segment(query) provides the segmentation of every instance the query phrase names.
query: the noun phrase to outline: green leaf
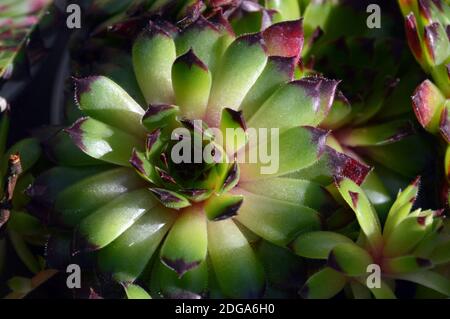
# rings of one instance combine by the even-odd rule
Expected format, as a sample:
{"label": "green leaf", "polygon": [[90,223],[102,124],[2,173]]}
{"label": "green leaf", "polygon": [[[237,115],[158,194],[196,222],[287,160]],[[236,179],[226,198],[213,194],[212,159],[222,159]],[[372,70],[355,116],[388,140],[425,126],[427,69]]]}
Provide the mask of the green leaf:
{"label": "green leaf", "polygon": [[196,55],[192,49],[185,54],[177,58],[172,68],[172,80],[176,104],[180,106],[181,112],[183,116],[189,119],[195,119],[202,118],[206,110],[210,93],[212,78],[207,66]]}
{"label": "green leaf", "polygon": [[308,77],[297,81],[294,81],[284,85],[272,94],[251,118],[248,122],[248,127],[259,128],[275,128],[286,129],[303,125],[307,125],[316,126],[321,123],[328,113],[332,105],[336,89],[338,82],[319,77]]}
{"label": "green leaf", "polygon": [[343,289],[347,282],[346,277],[342,274],[330,268],[327,267],[313,274],[307,281],[300,291],[300,295],[304,298],[311,299],[328,299],[333,297],[337,294]]}
{"label": "green leaf", "polygon": [[389,237],[385,238],[384,255],[388,257],[400,256],[409,252],[423,239],[432,225],[433,221],[433,217],[431,211],[427,216],[425,212],[419,216],[410,216],[404,219],[392,232]]}
{"label": "green leaf", "polygon": [[383,265],[383,269],[387,272],[395,274],[400,272],[400,274],[405,273],[421,271],[433,267],[433,265],[431,261],[427,259],[421,258],[414,256],[403,256],[399,257],[393,258],[388,258],[384,260]]}
{"label": "green leaf", "polygon": [[319,184],[306,180],[281,177],[279,178],[275,178],[265,179],[261,181],[240,182],[238,186],[252,193],[279,200],[308,207],[318,211],[321,211],[333,205],[333,199],[326,189]]}
{"label": "green leaf", "polygon": [[374,262],[371,255],[365,250],[352,242],[353,243],[341,243],[335,246],[331,251],[328,258],[328,266],[347,275],[352,276],[361,276],[367,273],[367,267]]}
{"label": "green leaf", "polygon": [[181,211],[163,244],[161,250],[161,261],[168,267],[173,270],[181,277],[187,272],[196,267],[206,258],[208,241],[207,238],[207,227],[205,218],[202,210],[197,207],[191,207]]}
{"label": "green leaf", "polygon": [[231,298],[256,298],[261,296],[263,292],[265,282],[264,277],[264,270],[246,239],[231,219],[215,222],[208,222],[208,251],[220,289],[225,296]]}
{"label": "green leaf", "polygon": [[251,34],[237,38],[228,48],[225,52],[217,71],[214,75],[208,107],[208,116],[212,124],[218,124],[220,117],[220,111],[225,107],[237,110],[248,92],[254,84],[262,72],[267,62],[267,56],[264,49],[262,38],[260,34]]}
{"label": "green leaf", "polygon": [[317,231],[315,232],[308,232],[302,234],[290,244],[291,249],[298,255],[303,257],[315,259],[328,259],[328,257],[333,248],[338,245],[344,243],[353,243],[349,238],[337,233],[326,231]]}
{"label": "green leaf", "polygon": [[155,294],[161,295],[165,298],[176,299],[182,299],[186,298],[191,299],[198,299],[205,293],[208,286],[208,266],[206,261],[204,261],[195,268],[190,270],[180,278],[177,273],[166,267],[161,261],[157,260],[153,266],[153,269],[150,281],[152,288],[151,292]]}
{"label": "green leaf", "polygon": [[382,239],[380,222],[376,213],[364,192],[357,184],[345,176],[343,179],[337,181],[336,185],[341,195],[347,203],[352,209],[354,211],[359,224],[363,232],[368,240],[371,247],[374,252],[379,251],[382,247]]}
{"label": "green leaf", "polygon": [[180,32],[175,39],[176,44],[177,56],[184,54],[192,49],[199,58],[202,61],[207,65],[212,74],[215,74],[217,66],[217,62],[222,55],[226,47],[233,38],[232,36],[221,31],[214,25],[202,16],[201,16],[196,21]]}
{"label": "green leaf", "polygon": [[156,206],[141,217],[127,230],[110,244],[99,251],[98,258],[99,268],[105,273],[111,274],[114,279],[123,283],[130,283],[137,279],[144,270],[151,258],[175,220],[175,211]]}
{"label": "green leaf", "polygon": [[284,84],[292,80],[295,67],[295,58],[278,57],[273,56],[268,59],[266,66],[256,82],[249,91],[241,104],[240,108],[243,112],[244,118],[248,121],[259,109],[270,96],[279,88]]}
{"label": "green leaf", "polygon": [[238,193],[244,196],[244,200],[236,218],[241,223],[255,233],[270,242],[280,245],[285,245],[289,243],[301,232],[316,230],[321,228],[320,216],[315,210],[301,205],[269,198],[263,196],[250,193],[243,191],[237,190],[233,193]]}
{"label": "green leaf", "polygon": [[79,252],[92,251],[100,249],[108,245],[128,229],[144,214],[157,205],[149,190],[141,189],[131,192],[124,193],[100,208],[81,221],[76,231],[74,249],[75,247],[75,253]]}
{"label": "green leaf", "polygon": [[141,287],[137,285],[133,284],[126,284],[128,285],[124,285],[125,292],[128,299],[152,299],[150,295]]}
{"label": "green leaf", "polygon": [[102,206],[113,200],[122,194],[132,191],[144,186],[145,182],[130,168],[117,168],[93,175],[73,184],[61,191],[56,198],[54,207],[60,221],[64,224],[70,226],[76,226],[84,218]]}
{"label": "green leaf", "polygon": [[[285,175],[307,167],[317,162],[324,148],[328,131],[317,128],[304,126],[306,127],[294,127],[280,134],[276,131],[272,130],[263,134],[254,135],[249,137],[250,142],[243,155],[239,154],[238,161],[243,162],[240,166],[242,181],[248,181],[264,179]],[[302,156],[297,155],[302,153]]]}
{"label": "green leaf", "polygon": [[0,12],[0,26],[0,33],[4,34],[0,42],[0,67],[0,78],[6,78],[10,76],[15,64],[20,62],[19,59],[26,47],[27,42],[38,24],[46,12],[45,6],[50,3],[50,0],[38,1],[32,1],[19,0],[15,1],[2,1],[2,12]]}
{"label": "green leaf", "polygon": [[149,28],[144,31],[137,39],[134,44],[132,49],[133,65],[138,83],[148,104],[170,104],[174,102],[171,75],[172,66],[176,58],[176,51],[174,41],[169,34],[157,25],[151,24]]}
{"label": "green leaf", "polygon": [[90,156],[106,162],[124,166],[130,166],[129,159],[132,153],[134,147],[143,147],[144,143],[134,136],[124,132],[116,128],[103,123],[88,117],[80,119],[69,128],[66,129],[75,144],[84,152]]}
{"label": "green leaf", "polygon": [[144,136],[145,132],[143,128],[140,124],[144,111],[128,94],[128,93],[117,84],[108,78],[103,76],[94,76],[75,80],[76,99],[83,113],[99,121],[117,128],[127,133],[140,137]]}
{"label": "green leaf", "polygon": [[243,196],[239,195],[233,195],[225,193],[220,195],[213,195],[209,198],[204,207],[206,215],[210,221],[217,221],[233,217],[237,214],[242,204],[243,200]]}

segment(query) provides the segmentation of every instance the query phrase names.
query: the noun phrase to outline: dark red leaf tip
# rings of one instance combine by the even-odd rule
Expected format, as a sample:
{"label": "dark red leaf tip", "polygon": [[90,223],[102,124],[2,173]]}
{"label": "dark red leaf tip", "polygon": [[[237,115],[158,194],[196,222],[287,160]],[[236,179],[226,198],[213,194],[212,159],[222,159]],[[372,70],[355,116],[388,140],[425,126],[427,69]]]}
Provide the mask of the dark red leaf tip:
{"label": "dark red leaf tip", "polygon": [[225,208],[223,212],[219,215],[214,218],[213,221],[218,221],[225,220],[229,218],[231,218],[237,215],[240,208],[243,202],[243,199],[241,199],[241,200]]}
{"label": "dark red leaf tip", "polygon": [[413,13],[411,13],[406,17],[405,22],[405,31],[407,38],[409,46],[411,50],[418,60],[421,60],[422,56],[422,49],[421,45],[417,28],[417,22],[415,17]]}
{"label": "dark red leaf tip", "polygon": [[129,161],[132,166],[140,173],[142,174],[146,174],[144,169],[142,160],[141,159],[138,155],[136,149],[133,148],[132,154],[130,159]]}
{"label": "dark red leaf tip", "polygon": [[186,52],[186,53],[182,55],[177,58],[174,64],[180,63],[184,63],[185,64],[190,68],[194,66],[196,66],[206,71],[208,71],[208,69],[207,65],[200,60],[194,52],[192,48],[191,49]]}
{"label": "dark red leaf tip", "polygon": [[372,168],[349,156],[345,154],[339,152],[325,145],[325,152],[327,153],[329,160],[328,164],[335,180],[336,184],[339,185],[340,181],[345,177],[350,179],[356,183],[356,184],[361,185]]}
{"label": "dark red leaf tip", "polygon": [[329,130],[322,129],[317,127],[308,126],[304,126],[304,128],[308,130],[310,132],[311,136],[311,140],[316,146],[317,144],[317,156],[320,157],[323,153],[324,152],[327,138],[331,131]]}
{"label": "dark red leaf tip", "polygon": [[80,105],[80,99],[81,95],[90,91],[91,89],[91,84],[99,78],[99,76],[88,76],[90,77],[80,78],[72,77],[72,79],[74,83],[75,101],[77,105]]}
{"label": "dark red leaf tip", "polygon": [[351,191],[348,192],[351,198],[353,207],[356,208],[358,204],[359,197],[359,193]]}
{"label": "dark red leaf tip", "polygon": [[82,135],[83,131],[81,127],[82,127],[83,123],[88,120],[88,117],[83,117],[79,119],[71,126],[65,129],[64,128],[64,132],[68,133],[71,138],[77,147],[78,147],[82,150],[86,149],[83,142]]}
{"label": "dark red leaf tip", "polygon": [[417,118],[420,124],[424,127],[428,125],[434,115],[435,108],[436,107],[430,104],[433,99],[434,90],[433,85],[429,80],[424,80],[416,89],[412,97],[413,108]]}
{"label": "dark red leaf tip", "polygon": [[239,125],[245,132],[247,129],[247,128],[245,120],[242,111],[238,111],[228,108],[223,109],[229,114],[234,122],[239,124]]}
{"label": "dark red leaf tip", "polygon": [[[440,39],[439,28],[440,27],[439,23],[436,22],[429,25],[424,28],[424,35],[426,47],[429,54],[432,59],[435,60],[435,51],[438,44],[437,41],[442,41],[442,39]],[[449,39],[445,39],[446,41]]]}
{"label": "dark red leaf tip", "polygon": [[426,225],[425,224],[426,218],[425,216],[421,216],[417,217],[417,222],[422,226]]}
{"label": "dark red leaf tip", "polygon": [[253,34],[248,34],[242,35],[235,40],[236,43],[241,42],[243,42],[250,46],[257,45],[259,45],[266,53],[267,51],[267,49],[265,44],[261,33],[251,33]]}
{"label": "dark red leaf tip", "polygon": [[298,20],[288,21],[278,23],[271,26],[264,31],[263,32],[263,37],[267,47],[269,56],[273,56],[296,57],[297,62],[299,58],[303,47],[304,38],[303,33],[302,19]]}
{"label": "dark red leaf tip", "polygon": [[176,108],[175,106],[168,104],[150,104],[142,118],[143,120],[156,115],[159,113]]}
{"label": "dark red leaf tip", "polygon": [[161,257],[161,261],[162,261],[164,265],[173,270],[178,274],[179,278],[181,278],[185,273],[194,268],[198,266],[201,262],[200,261],[188,262],[184,261],[186,260],[180,259],[172,260],[166,257]]}
{"label": "dark red leaf tip", "polygon": [[267,63],[272,63],[276,66],[279,71],[288,75],[289,80],[293,80],[294,78],[295,67],[297,63],[297,58],[295,57],[269,56],[269,62]]}

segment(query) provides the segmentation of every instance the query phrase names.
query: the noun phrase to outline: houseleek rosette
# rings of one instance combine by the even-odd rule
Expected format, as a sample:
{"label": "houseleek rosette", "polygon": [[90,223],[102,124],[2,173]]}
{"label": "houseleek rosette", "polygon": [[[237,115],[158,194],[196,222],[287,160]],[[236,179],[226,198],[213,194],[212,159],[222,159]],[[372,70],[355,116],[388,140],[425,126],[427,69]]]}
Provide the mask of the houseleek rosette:
{"label": "houseleek rosette", "polygon": [[450,107],[450,23],[450,6],[448,1],[435,0],[407,1],[399,0],[399,5],[405,17],[405,27],[407,39],[412,53],[421,66],[431,77],[433,81],[428,79],[422,82],[416,89],[412,97],[412,104],[418,121],[427,131],[441,137],[445,148],[444,164],[445,170],[445,187],[443,192],[448,206],[450,154],[450,149],[449,145],[450,139],[449,111]]}
{"label": "houseleek rosette", "polygon": [[[324,145],[328,132],[317,127],[327,115],[332,104],[338,82],[320,77],[310,77],[293,80],[303,41],[301,20],[275,24],[263,32],[235,37],[226,21],[219,17],[210,21],[201,18],[181,31],[152,22],[133,43],[132,56],[135,75],[147,105],[143,107],[133,100],[122,88],[107,77],[98,76],[76,79],[76,100],[84,116],[54,139],[51,151],[53,158],[63,164],[41,175],[30,190],[34,197],[34,205],[53,210],[49,221],[74,230],[73,238],[64,239],[64,232],[55,235],[46,246],[49,265],[63,267],[71,260],[85,256],[94,256],[96,267],[101,274],[122,284],[130,297],[136,289],[144,293],[134,282],[138,279],[150,282],[154,295],[178,298],[194,298],[202,296],[241,297],[261,297],[266,281],[265,270],[252,245],[261,238],[277,246],[287,246],[299,233],[323,228],[322,208],[330,204],[330,198],[324,188],[304,177],[309,167],[320,163],[322,176],[332,181],[332,176],[347,176],[360,185],[370,168]],[[254,162],[237,160],[243,153],[247,159],[254,147],[274,150],[278,141],[278,169],[272,172],[265,171],[266,163],[259,158]],[[202,137],[202,143],[193,145],[207,157],[199,162],[177,162],[171,154],[183,143],[191,144],[196,137]],[[256,129],[258,142],[250,146],[249,129]],[[237,135],[229,136],[226,129],[232,129]]]}
{"label": "houseleek rosette", "polygon": [[[309,258],[326,260],[326,266],[311,276],[301,290],[303,296],[309,298],[331,298],[342,290],[346,285],[350,285],[352,297],[368,299],[372,295],[376,298],[395,298],[396,280],[409,281],[436,291],[445,296],[450,296],[450,279],[436,271],[437,266],[450,262],[448,230],[445,230],[443,211],[412,209],[418,195],[420,178],[418,178],[402,191],[398,195],[388,214],[386,221],[382,227],[377,214],[363,190],[350,179],[336,179],[336,185],[342,197],[353,210],[361,228],[361,234],[356,242],[340,234],[324,231],[306,233],[299,236],[292,244],[292,249],[299,255]],[[380,276],[376,280],[372,274]]]}

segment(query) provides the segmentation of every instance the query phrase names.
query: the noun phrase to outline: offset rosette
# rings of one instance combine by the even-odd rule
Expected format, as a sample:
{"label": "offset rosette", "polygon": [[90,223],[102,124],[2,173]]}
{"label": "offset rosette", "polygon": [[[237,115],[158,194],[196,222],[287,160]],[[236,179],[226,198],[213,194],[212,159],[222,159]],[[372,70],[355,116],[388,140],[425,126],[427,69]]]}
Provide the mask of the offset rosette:
{"label": "offset rosette", "polygon": [[336,185],[342,197],[355,213],[361,232],[356,242],[341,234],[325,231],[312,232],[300,235],[291,245],[294,252],[301,256],[326,261],[326,266],[311,276],[301,290],[303,296],[309,298],[330,298],[337,294],[348,284],[354,298],[368,298],[372,295],[376,298],[395,298],[396,280],[406,280],[428,288],[448,297],[450,293],[450,280],[439,272],[439,266],[447,264],[450,260],[448,236],[442,211],[412,209],[419,190],[420,178],[418,178],[402,191],[398,195],[389,212],[383,227],[365,192],[350,179],[336,179]]}
{"label": "offset rosette", "polygon": [[348,178],[360,185],[370,168],[324,145],[329,132],[318,127],[330,110],[338,82],[321,77],[294,78],[303,42],[302,24],[299,20],[275,24],[263,32],[236,37],[222,18],[219,24],[201,18],[179,32],[169,33],[157,23],[151,23],[135,40],[132,50],[134,73],[145,103],[140,105],[121,87],[105,76],[93,76],[75,80],[76,99],[83,116],[55,138],[50,146],[52,157],[64,164],[43,174],[32,187],[42,191],[34,201],[52,212],[49,220],[70,230],[52,238],[47,247],[49,263],[61,267],[74,258],[93,255],[97,270],[123,285],[128,293],[137,289],[133,283],[138,279],[150,286],[153,294],[165,297],[191,298],[218,295],[226,297],[262,297],[267,281],[266,265],[255,252],[255,245],[264,239],[266,244],[285,247],[301,232],[323,229],[325,208],[332,207],[333,201],[323,186],[305,177],[309,167],[320,165],[320,178],[331,183],[333,177]]}

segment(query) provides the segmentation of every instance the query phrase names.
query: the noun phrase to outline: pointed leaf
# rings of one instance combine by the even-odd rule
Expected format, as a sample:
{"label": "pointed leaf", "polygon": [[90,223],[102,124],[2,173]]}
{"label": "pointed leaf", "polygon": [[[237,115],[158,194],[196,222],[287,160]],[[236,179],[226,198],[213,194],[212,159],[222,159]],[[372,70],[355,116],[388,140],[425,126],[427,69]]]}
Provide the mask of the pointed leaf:
{"label": "pointed leaf", "polygon": [[187,207],[191,205],[189,201],[183,196],[175,192],[160,188],[151,188],[150,190],[159,201],[165,206],[169,208],[176,209],[176,210],[181,209]]}
{"label": "pointed leaf", "polygon": [[98,258],[99,269],[103,272],[111,275],[114,280],[123,283],[130,283],[135,281],[144,270],[151,258],[175,220],[175,212],[158,206],[155,206],[139,219],[127,230],[110,244],[99,251]]}
{"label": "pointed leaf", "polygon": [[236,219],[256,234],[270,242],[280,245],[284,245],[290,242],[301,232],[316,230],[321,228],[320,214],[310,208],[291,203],[273,199],[243,191],[237,190],[233,193],[241,193],[245,197]]}
{"label": "pointed leaf", "polygon": [[221,195],[214,195],[210,197],[206,203],[205,208],[206,215],[210,221],[217,221],[225,219],[230,218],[238,214],[239,208],[241,207],[243,200],[243,196],[227,194],[226,193]]}
{"label": "pointed leaf", "polygon": [[177,219],[171,229],[161,248],[161,261],[168,267],[173,270],[181,277],[187,272],[196,267],[206,258],[208,241],[207,238],[207,232],[206,219],[204,218],[203,211],[197,207],[191,207],[181,211]]}
{"label": "pointed leaf", "polygon": [[241,104],[240,109],[243,111],[244,117],[247,121],[253,116],[269,97],[283,84],[293,80],[294,70],[296,65],[295,62],[295,58],[290,58],[274,56],[268,58],[266,66],[256,82],[249,91]]}
{"label": "pointed leaf", "polygon": [[216,124],[219,122],[220,112],[223,107],[227,107],[232,109],[237,110],[245,96],[261,74],[267,62],[267,56],[265,52],[265,48],[260,34],[251,34],[237,38],[228,48],[224,54],[221,64],[218,67],[217,73],[214,77],[208,107],[208,116],[210,119],[210,124]]}
{"label": "pointed leaf", "polygon": [[308,280],[300,291],[300,295],[304,298],[311,299],[328,299],[333,297],[337,294],[343,289],[347,282],[346,277],[342,274],[330,268],[327,267],[313,274]]}
{"label": "pointed leaf", "polygon": [[176,52],[174,40],[171,38],[170,34],[155,24],[151,23],[151,25],[138,37],[133,46],[132,53],[134,69],[138,83],[148,104],[174,103],[174,98],[173,93],[171,75],[172,65],[176,58]]}
{"label": "pointed leaf", "polygon": [[264,287],[264,270],[246,239],[231,219],[215,222],[208,222],[208,251],[215,274],[221,290],[225,296],[233,298],[256,298],[262,295]]}
{"label": "pointed leaf", "polygon": [[106,162],[124,166],[129,166],[129,158],[134,147],[139,147],[144,143],[134,136],[108,125],[91,118],[87,117],[80,119],[70,127],[66,129],[72,140],[80,149],[88,155]]}
{"label": "pointed leaf", "polygon": [[337,180],[336,185],[341,195],[347,203],[352,209],[354,211],[359,224],[369,243],[373,251],[376,252],[381,248],[382,241],[380,221],[379,220],[377,214],[368,199],[363,190],[354,182],[348,178],[344,178],[340,180]]}
{"label": "pointed leaf", "polygon": [[208,67],[198,58],[192,49],[183,55],[177,58],[172,68],[172,80],[176,104],[180,106],[181,114],[188,119],[198,119],[203,117],[208,103],[212,80]]}
{"label": "pointed leaf", "polygon": [[331,251],[328,257],[328,266],[338,271],[351,276],[361,276],[367,273],[367,267],[375,262],[367,251],[352,242],[353,243],[341,243],[335,246]]}
{"label": "pointed leaf", "polygon": [[58,215],[58,219],[65,225],[70,226],[75,226],[84,218],[91,213],[122,194],[132,191],[145,185],[145,183],[132,169],[126,168],[117,168],[98,174],[86,178],[78,182],[73,184],[65,189],[56,197],[55,206],[55,210]]}
{"label": "pointed leaf", "polygon": [[343,243],[353,243],[349,238],[337,233],[326,231],[319,231],[315,232],[309,232],[302,234],[290,244],[291,249],[298,255],[303,257],[315,259],[328,259],[329,254],[336,245]]}
{"label": "pointed leaf", "polygon": [[83,113],[95,119],[104,123],[118,128],[125,132],[139,136],[143,136],[144,131],[140,123],[141,118],[144,113],[144,110],[117,84],[108,78],[103,76],[95,76],[81,79],[75,79],[75,84],[76,100]]}
{"label": "pointed leaf", "polygon": [[338,82],[319,77],[307,77],[300,80],[292,82],[284,85],[269,97],[248,122],[248,127],[261,128],[289,128],[302,125],[310,125],[315,126],[322,122],[328,113],[332,105],[336,89]]}
{"label": "pointed leaf", "polygon": [[75,236],[75,253],[87,251],[91,251],[100,249],[106,246],[116,239],[130,227],[144,214],[154,207],[156,203],[148,190],[144,189],[134,191],[122,194],[99,209],[95,211],[81,222],[77,228]]}

